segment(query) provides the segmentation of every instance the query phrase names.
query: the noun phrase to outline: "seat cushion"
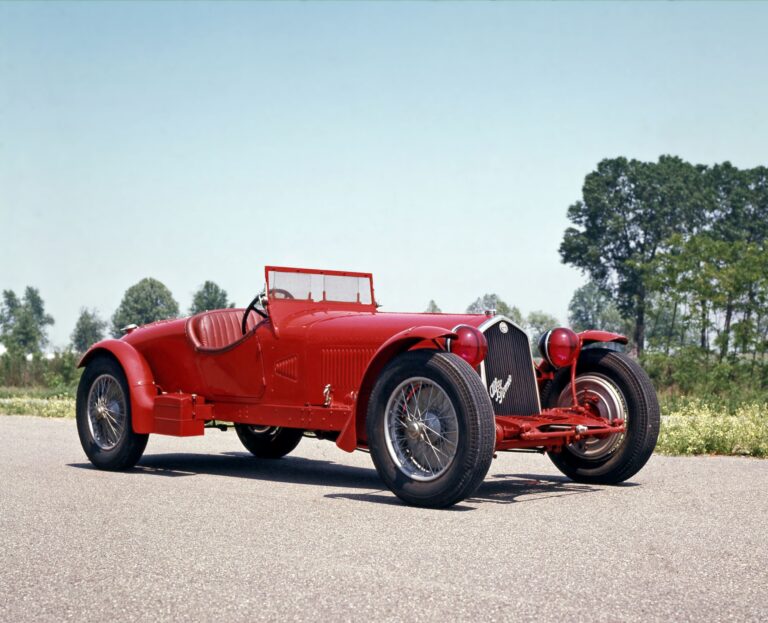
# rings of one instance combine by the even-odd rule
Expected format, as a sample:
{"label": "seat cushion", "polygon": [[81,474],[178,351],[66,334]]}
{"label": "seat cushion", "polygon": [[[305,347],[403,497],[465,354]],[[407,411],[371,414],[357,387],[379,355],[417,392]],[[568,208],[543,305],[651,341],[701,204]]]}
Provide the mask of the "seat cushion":
{"label": "seat cushion", "polygon": [[[206,312],[191,317],[187,322],[187,335],[195,347],[199,350],[220,350],[232,346],[243,338],[241,325],[244,309],[225,309]],[[246,331],[250,332],[256,325],[256,315],[252,312],[248,318]]]}

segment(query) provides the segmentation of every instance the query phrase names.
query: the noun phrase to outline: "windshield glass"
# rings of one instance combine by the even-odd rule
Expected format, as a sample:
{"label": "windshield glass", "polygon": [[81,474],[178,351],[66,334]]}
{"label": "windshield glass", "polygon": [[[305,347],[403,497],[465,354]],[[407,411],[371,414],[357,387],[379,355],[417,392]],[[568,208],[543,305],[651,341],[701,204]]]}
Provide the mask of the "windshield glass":
{"label": "windshield glass", "polygon": [[294,299],[317,302],[338,302],[371,305],[373,301],[371,276],[359,273],[341,273],[329,271],[313,271],[296,269],[268,268],[267,273],[269,299]]}

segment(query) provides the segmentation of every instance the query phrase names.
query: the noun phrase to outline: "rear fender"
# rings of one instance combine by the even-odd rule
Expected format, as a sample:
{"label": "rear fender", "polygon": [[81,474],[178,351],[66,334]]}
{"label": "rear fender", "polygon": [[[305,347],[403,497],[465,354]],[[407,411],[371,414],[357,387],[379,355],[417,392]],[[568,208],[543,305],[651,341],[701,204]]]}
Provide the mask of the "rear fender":
{"label": "rear fender", "polygon": [[[364,374],[352,412],[336,442],[338,447],[345,451],[352,452],[357,448],[358,440],[366,438],[366,418],[369,398],[376,380],[383,369],[395,356],[412,348],[422,342],[444,339],[457,339],[456,334],[444,328],[429,326],[411,327],[396,334],[383,343],[371,360]],[[442,345],[438,343],[432,346],[436,349],[442,349]]]}
{"label": "rear fender", "polygon": [[156,388],[151,370],[143,356],[131,345],[120,340],[108,339],[93,345],[80,360],[78,367],[84,367],[97,356],[104,355],[110,356],[117,360],[125,373],[129,388],[131,405],[133,431],[141,434],[153,432],[154,424],[154,400],[158,393]]}

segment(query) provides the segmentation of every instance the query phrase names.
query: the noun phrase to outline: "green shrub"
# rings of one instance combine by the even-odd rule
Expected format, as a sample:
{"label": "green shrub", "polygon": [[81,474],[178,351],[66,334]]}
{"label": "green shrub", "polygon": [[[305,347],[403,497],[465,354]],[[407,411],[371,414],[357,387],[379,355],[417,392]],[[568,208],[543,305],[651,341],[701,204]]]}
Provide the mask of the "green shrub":
{"label": "green shrub", "polygon": [[74,395],[82,370],[76,367],[79,360],[79,356],[71,351],[55,352],[51,358],[47,358],[37,355],[29,359],[24,356],[7,352],[0,355],[0,387],[13,387],[24,388],[25,394],[28,388],[46,388],[56,394],[64,393]]}
{"label": "green shrub", "polygon": [[743,455],[759,457],[768,457],[768,403],[755,403],[743,404],[730,411],[723,409],[722,405],[713,405],[697,400],[689,400],[663,415],[659,440],[656,451],[665,454],[712,454]]}
{"label": "green shrub", "polygon": [[744,404],[768,403],[768,363],[750,357],[746,358],[731,357],[720,360],[698,348],[688,347],[672,355],[655,352],[645,352],[640,363],[650,376],[657,390],[665,412],[677,409],[695,399],[702,403],[716,406],[718,410],[732,415]]}

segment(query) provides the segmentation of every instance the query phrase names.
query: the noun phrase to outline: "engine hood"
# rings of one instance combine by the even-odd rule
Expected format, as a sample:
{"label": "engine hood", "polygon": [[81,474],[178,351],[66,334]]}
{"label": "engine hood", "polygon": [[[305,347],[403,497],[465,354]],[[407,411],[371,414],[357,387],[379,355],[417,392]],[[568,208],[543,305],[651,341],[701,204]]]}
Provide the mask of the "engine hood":
{"label": "engine hood", "polygon": [[477,327],[487,319],[485,315],[370,312],[366,313],[343,311],[318,311],[308,314],[299,314],[276,321],[276,325],[278,336],[302,337],[315,344],[341,344],[360,345],[364,344],[379,345],[392,336],[409,328],[423,326],[439,327],[450,331],[458,325],[463,324]]}

